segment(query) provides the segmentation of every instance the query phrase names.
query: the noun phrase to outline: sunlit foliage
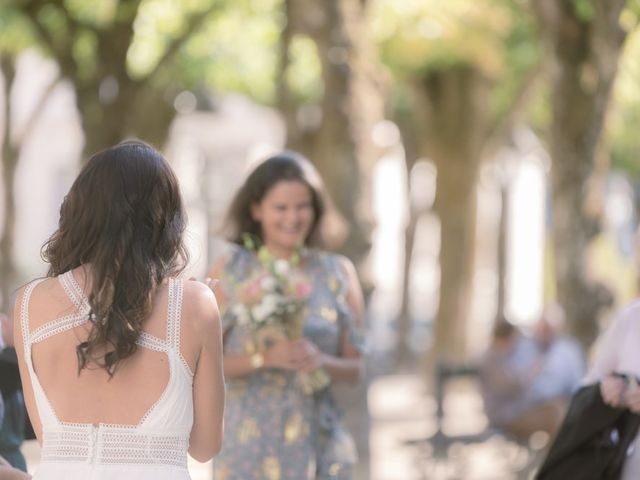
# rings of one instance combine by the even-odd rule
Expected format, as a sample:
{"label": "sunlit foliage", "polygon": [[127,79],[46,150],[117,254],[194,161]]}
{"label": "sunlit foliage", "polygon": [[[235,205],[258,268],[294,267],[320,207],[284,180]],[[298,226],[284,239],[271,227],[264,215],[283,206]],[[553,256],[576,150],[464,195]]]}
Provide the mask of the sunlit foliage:
{"label": "sunlit foliage", "polygon": [[[494,117],[498,117],[510,108],[528,75],[541,64],[541,52],[532,17],[527,9],[527,3],[517,0],[450,0],[446,2],[435,0],[409,0],[400,2],[392,0],[378,0],[374,3],[372,29],[380,45],[382,60],[401,87],[405,79],[426,76],[432,70],[441,70],[457,64],[472,65],[480,71],[493,86],[490,105]],[[540,121],[544,121],[548,116],[544,109],[534,116]],[[399,99],[407,97],[400,94]]]}
{"label": "sunlit foliage", "polygon": [[640,30],[637,30],[628,38],[618,76],[615,95],[615,102],[611,111],[609,128],[613,167],[625,170],[636,178],[640,178],[640,143],[637,138],[640,130]]}

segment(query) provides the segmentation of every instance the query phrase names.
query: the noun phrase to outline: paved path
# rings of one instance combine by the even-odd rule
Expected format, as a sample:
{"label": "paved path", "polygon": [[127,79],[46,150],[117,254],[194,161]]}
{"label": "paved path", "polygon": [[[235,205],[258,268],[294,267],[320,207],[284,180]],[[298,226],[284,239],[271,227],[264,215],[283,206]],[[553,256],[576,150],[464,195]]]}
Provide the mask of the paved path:
{"label": "paved path", "polygon": [[[529,478],[530,473],[513,473],[532,462],[531,450],[515,444],[498,435],[491,436],[488,440],[475,444],[452,443],[445,453],[434,453],[432,445],[424,440],[433,436],[437,429],[435,399],[427,392],[421,379],[415,375],[389,375],[379,377],[371,383],[368,393],[368,401],[371,420],[370,445],[370,462],[371,480],[517,480]],[[486,430],[487,422],[476,382],[468,379],[453,382],[448,389],[444,404],[444,420],[442,426],[444,433],[451,436],[475,434]],[[412,444],[410,440],[419,440]]]}

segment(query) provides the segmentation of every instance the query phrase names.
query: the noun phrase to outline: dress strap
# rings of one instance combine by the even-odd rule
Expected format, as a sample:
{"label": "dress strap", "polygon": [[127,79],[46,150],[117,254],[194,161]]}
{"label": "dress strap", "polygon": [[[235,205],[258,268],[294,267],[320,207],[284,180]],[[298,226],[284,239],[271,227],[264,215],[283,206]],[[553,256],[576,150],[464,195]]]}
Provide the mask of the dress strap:
{"label": "dress strap", "polygon": [[24,348],[25,352],[27,352],[32,340],[29,328],[29,323],[28,308],[31,295],[35,287],[45,279],[41,278],[42,279],[37,279],[29,283],[24,290],[20,307],[20,316]]}
{"label": "dress strap", "polygon": [[71,329],[84,324],[88,321],[88,315],[77,313],[78,314],[69,315],[46,323],[40,326],[30,334],[30,340],[31,344],[37,343],[57,334]]}
{"label": "dress strap", "polygon": [[143,331],[140,335],[136,343],[140,346],[153,350],[161,352],[167,352],[167,342],[147,332]]}
{"label": "dress strap", "polygon": [[61,284],[64,290],[78,311],[79,312],[86,315],[91,311],[91,307],[85,293],[75,279],[71,269],[58,277]]}
{"label": "dress strap", "polygon": [[180,329],[183,293],[183,284],[181,280],[170,277],[169,281],[167,325],[167,334],[166,338],[169,346],[180,350]]}

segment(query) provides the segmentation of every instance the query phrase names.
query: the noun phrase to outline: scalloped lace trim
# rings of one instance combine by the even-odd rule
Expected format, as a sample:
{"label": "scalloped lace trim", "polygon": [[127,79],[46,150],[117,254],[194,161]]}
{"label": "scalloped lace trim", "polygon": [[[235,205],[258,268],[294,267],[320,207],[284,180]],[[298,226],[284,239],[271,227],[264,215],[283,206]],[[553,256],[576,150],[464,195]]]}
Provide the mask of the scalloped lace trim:
{"label": "scalloped lace trim", "polygon": [[97,426],[89,424],[63,424],[60,430],[44,432],[41,462],[71,462],[106,465],[129,465],[133,464],[154,465],[169,465],[186,468],[189,439],[188,433],[178,434],[165,434],[143,433],[119,426],[101,424]]}

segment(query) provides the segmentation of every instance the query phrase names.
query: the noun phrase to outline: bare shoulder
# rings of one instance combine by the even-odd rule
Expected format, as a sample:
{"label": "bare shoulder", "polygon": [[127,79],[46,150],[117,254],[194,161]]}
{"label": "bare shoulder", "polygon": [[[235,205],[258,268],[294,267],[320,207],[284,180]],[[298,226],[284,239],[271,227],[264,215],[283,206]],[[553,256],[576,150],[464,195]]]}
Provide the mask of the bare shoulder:
{"label": "bare shoulder", "polygon": [[346,280],[346,295],[347,301],[352,307],[357,314],[359,318],[364,309],[363,300],[363,295],[358,274],[352,261],[345,256],[337,254],[330,254],[334,256],[339,268],[342,270]]}
{"label": "bare shoulder", "polygon": [[13,309],[14,312],[18,312],[20,311],[25,292],[26,289],[29,284],[25,284],[17,289],[15,292],[15,298],[14,302]]}
{"label": "bare shoulder", "polygon": [[50,277],[46,278],[36,278],[23,285],[16,290],[15,296],[16,300],[15,307],[20,307],[20,302],[24,296],[26,290],[31,286],[33,290],[32,289],[31,299],[37,298],[43,295],[52,294],[50,293],[55,292],[61,288],[57,277]]}
{"label": "bare shoulder", "polygon": [[196,316],[210,316],[213,314],[217,314],[217,302],[212,290],[206,285],[199,281],[189,280],[185,280],[184,283],[183,303],[185,308],[188,309],[190,314]]}
{"label": "bare shoulder", "polygon": [[353,263],[350,259],[343,255],[334,253],[327,254],[334,259],[333,260],[338,267],[344,275],[346,279],[347,288],[350,290],[356,289],[356,290],[360,289],[359,277],[355,267]]}
{"label": "bare shoulder", "polygon": [[208,286],[198,281],[184,280],[183,307],[183,318],[190,323],[195,331],[199,333],[211,332],[220,328],[219,310],[214,293]]}
{"label": "bare shoulder", "polygon": [[23,337],[21,317],[22,306],[24,295],[27,285],[24,285],[16,291],[15,301],[12,312],[12,318],[11,322],[13,329],[13,344],[21,348],[23,341]]}
{"label": "bare shoulder", "polygon": [[350,281],[358,278],[357,273],[355,267],[353,263],[350,259],[343,255],[335,254],[337,259],[338,263],[344,272],[349,278]]}
{"label": "bare shoulder", "polygon": [[[64,301],[64,293],[57,280],[54,276],[53,278],[35,279],[17,289],[15,293],[15,299],[13,307],[13,322],[15,331],[21,328],[20,318],[22,310],[26,307],[25,303],[25,293],[27,289],[31,287],[31,293],[28,299],[29,305],[29,310],[33,311],[34,306],[38,309],[45,306],[47,310],[51,310]],[[32,329],[38,327],[42,319],[34,318],[30,314],[29,323]]]}

